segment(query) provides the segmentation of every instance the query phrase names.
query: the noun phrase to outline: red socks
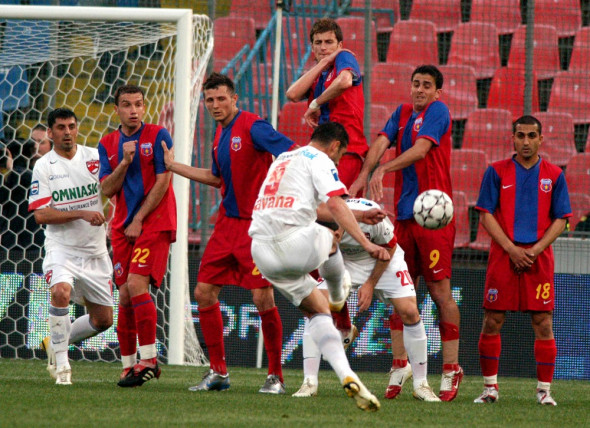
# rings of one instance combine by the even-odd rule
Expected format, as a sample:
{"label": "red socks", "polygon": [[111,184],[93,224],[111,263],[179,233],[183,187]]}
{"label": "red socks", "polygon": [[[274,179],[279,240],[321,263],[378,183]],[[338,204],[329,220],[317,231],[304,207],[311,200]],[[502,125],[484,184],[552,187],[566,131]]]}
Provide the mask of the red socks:
{"label": "red socks", "polygon": [[352,326],[348,309],[347,303],[346,301],[343,307],[339,312],[331,312],[332,317],[335,325],[338,330],[351,330]]}
{"label": "red socks", "polygon": [[481,367],[481,374],[484,376],[494,376],[498,374],[498,367],[500,364],[500,352],[502,352],[502,339],[499,334],[492,334],[494,335],[480,333],[478,346],[479,350],[479,364]]}
{"label": "red socks", "polygon": [[220,303],[219,302],[206,308],[199,308],[201,330],[209,353],[210,363],[210,368],[216,372],[223,375],[227,374],[223,336],[223,322],[220,309]]}
{"label": "red socks", "polygon": [[136,353],[136,341],[137,334],[134,311],[132,306],[123,306],[119,305],[118,320],[116,329],[121,355],[128,356]]}
{"label": "red socks", "polygon": [[137,335],[140,346],[155,344],[156,334],[157,314],[155,305],[149,293],[145,293],[131,298],[133,309],[135,316],[135,323],[137,327]]}
{"label": "red socks", "polygon": [[551,383],[553,378],[557,351],[556,345],[554,339],[546,340],[540,340],[536,339],[534,346],[534,352],[537,370],[537,378],[539,382]]}
{"label": "red socks", "polygon": [[259,313],[261,320],[262,331],[264,339],[265,347],[268,359],[268,374],[278,375],[282,383],[283,382],[282,367],[281,363],[282,341],[283,332],[282,323],[277,307],[276,306],[272,308]]}

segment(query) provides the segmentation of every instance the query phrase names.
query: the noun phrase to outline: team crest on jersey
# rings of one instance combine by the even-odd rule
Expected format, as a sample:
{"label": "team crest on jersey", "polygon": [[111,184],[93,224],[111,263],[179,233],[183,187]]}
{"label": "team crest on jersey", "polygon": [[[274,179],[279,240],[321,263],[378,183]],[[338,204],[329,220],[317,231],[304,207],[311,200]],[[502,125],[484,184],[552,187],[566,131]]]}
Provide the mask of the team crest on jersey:
{"label": "team crest on jersey", "polygon": [[140,144],[140,153],[145,156],[151,156],[153,153],[153,147],[151,142],[147,142],[149,143],[144,143]]}
{"label": "team crest on jersey", "polygon": [[118,262],[114,267],[114,271],[116,276],[118,277],[122,277],[120,276],[123,275],[123,270],[122,266],[120,262]]}
{"label": "team crest on jersey", "polygon": [[91,174],[95,174],[98,172],[99,168],[99,160],[93,160],[85,162],[88,169]]}
{"label": "team crest on jersey", "polygon": [[420,129],[422,125],[423,121],[423,117],[418,117],[414,123],[414,128],[413,126],[414,131],[418,132]]}
{"label": "team crest on jersey", "polygon": [[540,188],[542,191],[547,193],[551,191],[552,189],[552,180],[550,179],[541,179],[540,182]]}
{"label": "team crest on jersey", "polygon": [[51,270],[49,270],[49,271],[45,273],[45,277],[44,277],[47,284],[50,285],[51,283],[53,271]]}
{"label": "team crest on jersey", "polygon": [[242,141],[241,137],[237,136],[231,138],[231,146],[232,150],[237,151],[241,149],[242,145]]}
{"label": "team crest on jersey", "polygon": [[30,194],[32,196],[38,195],[39,193],[39,182],[36,180],[31,183],[31,187]]}
{"label": "team crest on jersey", "polygon": [[486,299],[490,302],[494,302],[497,300],[498,296],[498,291],[499,290],[491,288],[493,289],[489,289],[487,294]]}

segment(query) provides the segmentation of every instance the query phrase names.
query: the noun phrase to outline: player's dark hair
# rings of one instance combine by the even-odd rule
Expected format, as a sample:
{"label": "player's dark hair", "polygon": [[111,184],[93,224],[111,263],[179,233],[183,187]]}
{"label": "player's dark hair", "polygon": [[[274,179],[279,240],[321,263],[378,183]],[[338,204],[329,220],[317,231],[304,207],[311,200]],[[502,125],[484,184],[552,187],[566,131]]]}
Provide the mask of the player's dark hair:
{"label": "player's dark hair", "polygon": [[424,74],[432,76],[434,78],[436,89],[442,89],[444,81],[443,75],[437,67],[433,65],[419,65],[413,72],[411,78],[411,82],[416,74]]}
{"label": "player's dark hair", "polygon": [[114,95],[114,102],[118,107],[119,98],[121,95],[126,94],[134,94],[139,93],[142,95],[142,99],[146,100],[145,99],[145,95],[143,89],[138,86],[129,84],[128,85],[124,85],[117,88]]}
{"label": "player's dark hair", "polygon": [[313,25],[310,31],[310,41],[313,45],[313,38],[315,34],[320,34],[328,32],[333,31],[335,35],[338,42],[343,42],[343,34],[341,28],[336,21],[330,18],[321,18],[316,21]]}
{"label": "player's dark hair", "polygon": [[319,125],[314,131],[311,137],[311,141],[318,143],[323,146],[327,146],[334,141],[340,141],[342,147],[347,147],[349,143],[349,137],[347,132],[344,127],[340,123],[332,122],[326,122],[326,123]]}
{"label": "player's dark hair", "polygon": [[542,133],[542,125],[540,121],[535,117],[531,115],[526,115],[519,117],[515,122],[514,120],[512,130],[513,134],[516,133],[516,127],[518,124],[529,125],[537,125],[538,131],[540,136]]}
{"label": "player's dark hair", "polygon": [[55,123],[57,119],[68,119],[74,117],[76,124],[78,121],[78,119],[73,111],[67,108],[57,108],[49,113],[47,120],[48,120],[48,128],[52,128]]}
{"label": "player's dark hair", "polygon": [[203,91],[211,89],[216,89],[221,86],[226,86],[232,96],[235,92],[235,87],[234,83],[231,78],[225,75],[215,72],[213,72],[205,81],[203,84]]}

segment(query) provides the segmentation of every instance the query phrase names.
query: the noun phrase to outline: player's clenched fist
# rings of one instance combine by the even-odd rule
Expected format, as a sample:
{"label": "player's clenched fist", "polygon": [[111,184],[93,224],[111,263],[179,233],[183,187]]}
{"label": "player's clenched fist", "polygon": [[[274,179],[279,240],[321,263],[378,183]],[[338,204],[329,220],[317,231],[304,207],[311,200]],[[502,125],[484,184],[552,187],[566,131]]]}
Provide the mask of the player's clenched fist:
{"label": "player's clenched fist", "polygon": [[94,226],[99,226],[105,223],[106,220],[103,214],[99,212],[93,211],[82,211],[83,219],[89,223]]}
{"label": "player's clenched fist", "polygon": [[131,163],[133,160],[136,150],[136,145],[137,141],[128,141],[123,144],[123,160],[127,162],[127,163]]}

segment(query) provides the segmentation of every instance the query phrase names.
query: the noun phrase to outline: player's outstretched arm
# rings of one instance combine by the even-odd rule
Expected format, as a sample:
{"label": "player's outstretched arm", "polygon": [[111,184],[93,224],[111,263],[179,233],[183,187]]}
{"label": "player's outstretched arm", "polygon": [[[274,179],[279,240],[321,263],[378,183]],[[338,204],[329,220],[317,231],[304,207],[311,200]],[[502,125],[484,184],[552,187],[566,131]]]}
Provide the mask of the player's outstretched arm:
{"label": "player's outstretched arm", "polygon": [[[387,215],[385,211],[379,208],[374,208],[365,211],[359,210],[351,210],[357,222],[359,222],[371,225],[377,224],[384,220]],[[317,220],[324,222],[334,222],[334,217],[325,203],[321,203],[318,207],[317,212]]]}
{"label": "player's outstretched arm", "polygon": [[370,174],[378,163],[390,144],[388,138],[380,134],[375,141],[370,146],[365,159],[360,173],[356,180],[349,188],[349,194],[354,197],[366,188]]}
{"label": "player's outstretched arm", "polygon": [[221,178],[214,176],[210,169],[193,167],[174,161],[174,150],[173,148],[169,150],[164,141],[162,145],[164,152],[164,161],[167,170],[184,177],[199,182],[203,184],[212,186],[217,188],[221,188]]}
{"label": "player's outstretched arm", "polygon": [[[358,302],[359,312],[363,312],[369,308],[372,301],[373,293],[374,289],[390,263],[390,260],[384,261],[378,259],[369,277],[358,290]],[[390,256],[392,258],[397,248],[397,244],[395,247],[386,249]]]}
{"label": "player's outstretched arm", "polygon": [[80,210],[68,211],[60,211],[51,207],[45,207],[34,211],[34,215],[35,219],[38,224],[63,224],[77,220],[82,219],[94,226],[99,226],[105,223],[106,219],[102,213],[95,211]]}

